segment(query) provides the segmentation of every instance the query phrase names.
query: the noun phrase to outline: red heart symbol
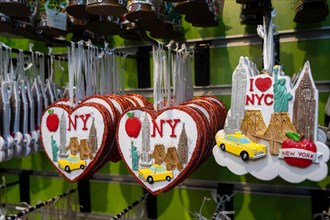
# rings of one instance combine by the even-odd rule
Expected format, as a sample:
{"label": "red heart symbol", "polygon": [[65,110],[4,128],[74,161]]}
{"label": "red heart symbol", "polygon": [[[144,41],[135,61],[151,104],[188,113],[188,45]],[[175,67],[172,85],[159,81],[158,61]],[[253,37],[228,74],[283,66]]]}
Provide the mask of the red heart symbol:
{"label": "red heart symbol", "polygon": [[[66,178],[72,182],[88,177],[94,173],[105,163],[109,153],[113,150],[109,148],[109,137],[113,137],[114,131],[110,130],[112,122],[111,117],[107,109],[102,105],[94,103],[83,103],[74,108],[61,104],[53,105],[48,108],[42,116],[40,129],[42,145],[49,159],[57,170]],[[47,126],[47,119],[49,110],[59,117],[59,128],[55,131],[50,131]]]}
{"label": "red heart symbol", "polygon": [[258,89],[262,92],[264,92],[268,90],[271,86],[272,85],[272,81],[270,77],[266,77],[264,78],[260,78],[256,79],[255,84]]}
{"label": "red heart symbol", "polygon": [[[127,110],[122,114],[118,124],[116,133],[117,145],[120,153],[129,170],[141,185],[154,195],[172,188],[183,181],[199,164],[205,155],[206,149],[202,148],[206,146],[206,125],[202,117],[194,110],[187,106],[169,107],[157,113],[149,109],[136,107]],[[126,122],[129,118],[128,111],[141,121],[141,130],[136,138],[128,135],[125,129]]]}

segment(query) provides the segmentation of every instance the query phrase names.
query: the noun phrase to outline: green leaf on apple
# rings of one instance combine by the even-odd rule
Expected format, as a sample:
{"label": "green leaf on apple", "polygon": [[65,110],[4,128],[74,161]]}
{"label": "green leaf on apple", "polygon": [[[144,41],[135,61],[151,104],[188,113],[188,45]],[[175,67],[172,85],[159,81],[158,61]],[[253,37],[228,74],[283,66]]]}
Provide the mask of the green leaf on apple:
{"label": "green leaf on apple", "polygon": [[301,138],[299,134],[295,132],[285,132],[285,135],[289,138],[297,142],[300,141]]}

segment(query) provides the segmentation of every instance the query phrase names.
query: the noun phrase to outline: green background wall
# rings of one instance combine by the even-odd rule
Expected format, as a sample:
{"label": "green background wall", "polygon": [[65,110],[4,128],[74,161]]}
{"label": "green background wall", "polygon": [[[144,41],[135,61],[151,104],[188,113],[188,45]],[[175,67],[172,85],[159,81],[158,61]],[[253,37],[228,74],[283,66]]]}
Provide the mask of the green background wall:
{"label": "green background wall", "polygon": [[[236,192],[233,198],[234,202],[235,219],[312,219],[311,202],[309,197],[255,194],[247,192]],[[291,75],[303,67],[304,62],[310,61],[314,80],[330,80],[329,68],[330,52],[330,38],[313,40],[303,39],[298,41],[286,42],[280,42],[280,61],[287,75]],[[128,205],[143,194],[143,188],[136,184],[125,184],[118,182],[101,182],[91,181],[91,193],[92,211],[98,213],[117,214]],[[231,84],[231,74],[237,65],[240,56],[247,56],[261,68],[262,63],[262,44],[257,45],[214,48],[210,49],[210,77],[212,85]],[[168,192],[158,195],[158,219],[195,219],[189,212],[199,212],[204,197],[211,197],[211,190],[176,188]],[[191,179],[230,183],[252,183],[265,185],[320,188],[330,190],[330,176],[319,182],[304,181],[298,184],[287,183],[279,178],[269,181],[261,181],[250,175],[238,176],[234,175],[226,168],[220,167],[211,156],[201,167],[189,177]],[[213,37],[228,37],[239,35],[256,33],[255,26],[241,25],[239,21],[240,6],[233,0],[225,0],[223,10],[220,16],[220,26],[211,28],[196,28],[184,22],[185,39],[197,39]],[[30,176],[30,186],[31,203],[35,204],[50,198],[77,186],[77,183],[71,183],[61,178],[49,178]],[[274,19],[277,31],[325,27],[330,27],[330,15],[324,22],[306,25],[297,25],[293,22],[295,2],[286,0],[272,0],[273,6],[277,11],[277,15]],[[43,151],[25,158],[17,159],[6,162],[0,163],[0,168],[7,168],[48,171],[54,171]],[[137,82],[136,63],[134,59],[127,58],[125,66],[125,84],[127,88],[137,88]],[[123,162],[106,164],[99,172],[103,174],[130,175]],[[18,38],[0,37],[0,41],[13,47],[27,50],[30,41]],[[17,185],[6,189],[7,202],[19,204],[19,189]],[[319,100],[319,125],[324,123],[324,109],[329,93],[320,93]],[[217,205],[212,201],[206,201],[201,215],[210,219]],[[123,40],[116,36],[113,39],[115,46],[124,46],[133,42]],[[47,53],[48,49],[43,47],[43,42],[35,42],[35,49],[43,51]],[[12,174],[5,174],[8,183],[17,180],[19,176]],[[229,109],[230,96],[221,96]],[[54,49],[54,52],[64,52],[65,48]]]}

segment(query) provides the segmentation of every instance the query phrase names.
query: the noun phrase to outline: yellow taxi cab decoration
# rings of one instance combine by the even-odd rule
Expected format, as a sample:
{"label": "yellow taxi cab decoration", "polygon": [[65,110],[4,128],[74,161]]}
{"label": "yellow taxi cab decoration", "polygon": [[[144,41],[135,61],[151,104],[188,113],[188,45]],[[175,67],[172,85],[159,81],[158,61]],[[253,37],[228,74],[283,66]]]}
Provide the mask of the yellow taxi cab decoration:
{"label": "yellow taxi cab decoration", "polygon": [[156,164],[154,164],[148,168],[142,168],[138,170],[138,173],[139,177],[146,181],[150,184],[154,183],[156,181],[163,181],[165,180],[170,181],[173,177],[173,172],[171,171],[165,170],[167,169],[163,166]]}
{"label": "yellow taxi cab decoration", "polygon": [[66,159],[62,159],[58,161],[58,167],[63,170],[64,170],[69,173],[70,172],[73,170],[80,169],[84,169],[86,166],[86,162],[85,160],[81,160],[79,156],[69,155]]}
{"label": "yellow taxi cab decoration", "polygon": [[219,146],[222,151],[225,151],[233,154],[237,156],[240,156],[243,161],[247,161],[250,159],[257,159],[266,156],[267,151],[267,147],[264,145],[256,143],[252,141],[246,136],[240,132],[236,132],[232,134],[227,134],[222,130],[216,134],[216,140],[217,146]]}

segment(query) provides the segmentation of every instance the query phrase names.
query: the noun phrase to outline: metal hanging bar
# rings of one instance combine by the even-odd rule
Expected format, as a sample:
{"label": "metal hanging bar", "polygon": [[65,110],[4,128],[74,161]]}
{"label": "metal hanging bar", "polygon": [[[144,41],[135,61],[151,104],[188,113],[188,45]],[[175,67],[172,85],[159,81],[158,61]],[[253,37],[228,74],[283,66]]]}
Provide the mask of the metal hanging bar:
{"label": "metal hanging bar", "polygon": [[77,189],[72,189],[68,191],[52,198],[43,202],[40,203],[34,206],[24,210],[14,215],[13,215],[6,217],[6,220],[12,220],[17,219],[21,217],[38,209],[52,203],[57,201],[57,200],[67,196],[77,191],[75,190]]}
{"label": "metal hanging bar", "polygon": [[126,213],[137,205],[141,202],[145,200],[149,194],[150,193],[146,193],[143,195],[137,200],[132,203],[126,208],[122,211],[113,217],[112,220],[116,220],[120,218]]}

